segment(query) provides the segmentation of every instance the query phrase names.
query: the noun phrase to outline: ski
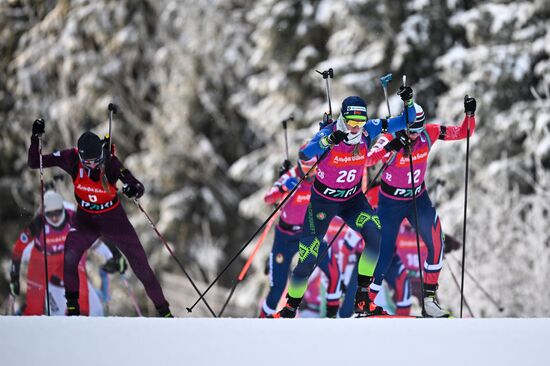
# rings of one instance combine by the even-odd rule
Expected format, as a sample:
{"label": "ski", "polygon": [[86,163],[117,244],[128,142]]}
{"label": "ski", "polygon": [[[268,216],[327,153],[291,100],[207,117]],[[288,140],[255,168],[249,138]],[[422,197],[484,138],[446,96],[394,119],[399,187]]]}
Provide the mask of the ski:
{"label": "ski", "polygon": [[358,314],[354,317],[359,319],[366,318],[403,318],[407,319],[408,318],[412,319],[419,318],[424,318],[420,316],[414,316],[398,315],[384,314],[386,315],[378,314],[371,314],[373,315],[365,314]]}

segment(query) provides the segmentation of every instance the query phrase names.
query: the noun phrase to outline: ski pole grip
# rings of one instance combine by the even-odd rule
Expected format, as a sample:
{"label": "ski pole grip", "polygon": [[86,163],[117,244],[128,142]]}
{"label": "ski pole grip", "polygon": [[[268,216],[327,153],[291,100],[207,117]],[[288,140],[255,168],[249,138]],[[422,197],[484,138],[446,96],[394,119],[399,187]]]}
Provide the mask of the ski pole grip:
{"label": "ski pole grip", "polygon": [[117,114],[118,107],[117,105],[113,103],[109,103],[108,108],[108,110],[114,112],[112,113]]}
{"label": "ski pole grip", "polygon": [[320,71],[316,70],[316,72],[322,75],[323,79],[333,78],[334,76],[334,72],[332,68],[327,69],[329,70]]}
{"label": "ski pole grip", "polygon": [[379,78],[381,82],[383,87],[386,88],[387,88],[388,84],[392,81],[392,73],[389,73],[385,75]]}
{"label": "ski pole grip", "polygon": [[282,120],[281,124],[282,123],[284,129],[288,128],[287,127],[287,123],[289,122],[292,122],[294,120],[294,116],[292,113],[289,117],[283,120]]}

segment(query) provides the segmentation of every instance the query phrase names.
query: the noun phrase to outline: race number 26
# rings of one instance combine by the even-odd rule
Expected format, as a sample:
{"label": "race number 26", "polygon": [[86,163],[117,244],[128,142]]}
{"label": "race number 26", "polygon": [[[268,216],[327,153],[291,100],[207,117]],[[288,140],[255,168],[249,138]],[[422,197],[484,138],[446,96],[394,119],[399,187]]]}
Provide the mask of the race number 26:
{"label": "race number 26", "polygon": [[357,170],[353,169],[348,171],[347,170],[343,170],[338,173],[338,177],[335,182],[344,183],[348,182],[349,183],[355,181]]}

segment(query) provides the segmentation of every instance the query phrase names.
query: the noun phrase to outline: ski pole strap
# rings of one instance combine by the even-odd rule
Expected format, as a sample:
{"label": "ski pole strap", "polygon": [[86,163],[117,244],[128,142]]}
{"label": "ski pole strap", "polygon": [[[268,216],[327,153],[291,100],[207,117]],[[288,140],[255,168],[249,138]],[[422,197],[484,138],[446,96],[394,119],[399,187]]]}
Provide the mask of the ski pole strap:
{"label": "ski pole strap", "polygon": [[239,272],[238,280],[241,281],[243,280],[256,254],[263,243],[275,220],[277,216],[274,216],[268,223],[265,228],[257,243],[257,244],[249,258],[243,267],[240,273]]}

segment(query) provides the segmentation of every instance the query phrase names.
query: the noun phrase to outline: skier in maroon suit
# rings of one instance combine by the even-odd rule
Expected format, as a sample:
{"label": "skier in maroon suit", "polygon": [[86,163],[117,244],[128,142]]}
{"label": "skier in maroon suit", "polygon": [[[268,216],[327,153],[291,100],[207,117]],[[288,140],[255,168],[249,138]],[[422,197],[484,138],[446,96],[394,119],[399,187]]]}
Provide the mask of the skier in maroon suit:
{"label": "skier in maroon suit", "polygon": [[[64,252],[65,295],[67,302],[68,315],[81,315],[78,303],[79,291],[78,264],[84,252],[88,250],[95,240],[99,237],[116,244],[126,257],[134,272],[145,288],[147,294],[154,304],[161,317],[173,317],[159,283],[147,260],[146,254],[133,227],[129,221],[118,197],[116,184],[119,179],[124,183],[123,193],[130,198],[140,198],[144,192],[144,187],[122,164],[117,157],[106,148],[100,138],[88,130],[78,138],[77,147],[59,151],[43,156],[42,161],[43,167],[58,167],[70,174],[73,180],[75,196],[78,206],[71,230],[67,237]],[[28,164],[30,168],[36,169],[40,167],[39,144],[38,136],[44,133],[45,123],[41,118],[33,122],[31,142],[28,153]]]}

